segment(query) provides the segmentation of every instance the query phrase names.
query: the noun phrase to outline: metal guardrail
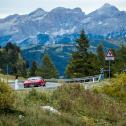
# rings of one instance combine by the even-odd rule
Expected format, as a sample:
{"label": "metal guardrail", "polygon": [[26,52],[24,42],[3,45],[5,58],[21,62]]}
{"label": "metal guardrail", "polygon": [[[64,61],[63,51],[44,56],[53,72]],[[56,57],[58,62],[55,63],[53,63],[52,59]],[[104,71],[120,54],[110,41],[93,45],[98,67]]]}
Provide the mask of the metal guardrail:
{"label": "metal guardrail", "polygon": [[101,81],[100,80],[100,75],[94,75],[96,76],[91,76],[79,78],[65,79],[46,79],[47,82],[57,82],[61,83],[59,82],[66,83],[73,83],[77,82],[82,83],[91,83],[92,82],[93,83]]}
{"label": "metal guardrail", "polygon": [[65,83],[72,83],[76,82],[83,83],[92,83],[99,82],[100,78],[100,76],[98,75],[94,75],[96,76],[91,76],[79,78],[67,79],[64,80]]}
{"label": "metal guardrail", "polygon": [[[8,84],[15,84],[15,80],[8,80]],[[19,79],[18,83],[19,85],[24,83],[24,81],[20,81]]]}

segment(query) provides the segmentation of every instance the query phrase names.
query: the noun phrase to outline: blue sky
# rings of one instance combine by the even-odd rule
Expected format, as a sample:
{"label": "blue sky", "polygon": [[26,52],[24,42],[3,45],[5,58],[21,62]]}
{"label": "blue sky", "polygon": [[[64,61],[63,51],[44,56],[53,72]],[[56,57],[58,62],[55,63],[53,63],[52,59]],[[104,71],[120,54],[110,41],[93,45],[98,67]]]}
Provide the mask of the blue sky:
{"label": "blue sky", "polygon": [[114,5],[120,9],[118,10],[125,10],[126,12],[126,0],[0,0],[0,18],[6,17],[6,16],[14,14],[26,14],[38,8],[41,8],[45,10],[45,11],[49,11],[54,8],[57,7],[62,7],[71,8],[80,7],[85,13],[89,13],[94,10],[100,7],[105,3],[109,3],[113,5]]}

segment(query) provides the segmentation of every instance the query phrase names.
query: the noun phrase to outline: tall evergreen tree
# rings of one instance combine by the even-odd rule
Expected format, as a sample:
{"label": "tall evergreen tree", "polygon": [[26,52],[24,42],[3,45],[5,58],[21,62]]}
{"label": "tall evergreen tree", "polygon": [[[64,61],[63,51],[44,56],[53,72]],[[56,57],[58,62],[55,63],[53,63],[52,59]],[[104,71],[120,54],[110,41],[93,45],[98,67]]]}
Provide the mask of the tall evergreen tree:
{"label": "tall evergreen tree", "polygon": [[53,78],[57,78],[58,76],[58,70],[57,72],[56,68],[52,62],[48,54],[45,54],[42,60],[42,76],[47,79]]}
{"label": "tall evergreen tree", "polygon": [[77,45],[76,46],[76,50],[72,55],[72,57],[69,64],[68,65],[66,71],[67,76],[70,77],[81,77],[97,74],[98,70],[98,65],[99,67],[98,63],[99,64],[96,56],[93,54],[89,52],[88,51],[89,45],[89,41],[86,36],[84,31],[82,31],[80,35],[80,38],[76,40]]}
{"label": "tall evergreen tree", "polygon": [[97,48],[97,51],[98,59],[101,65],[101,67],[104,67],[105,65],[105,56],[103,46],[101,43]]}
{"label": "tall evergreen tree", "polygon": [[119,73],[123,71],[124,70],[126,70],[126,46],[124,45],[122,45],[118,50],[114,51],[115,60],[113,64],[112,65],[113,73]]}
{"label": "tall evergreen tree", "polygon": [[30,69],[30,76],[36,76],[37,66],[36,62],[34,61],[33,60],[32,65]]}
{"label": "tall evergreen tree", "polygon": [[21,76],[26,77],[27,77],[27,74],[26,63],[23,63],[22,65]]}
{"label": "tall evergreen tree", "polygon": [[[0,69],[5,73],[7,73],[7,67],[8,69],[8,73],[11,74],[18,74],[22,76],[21,72],[20,70],[22,69],[22,65],[20,64],[24,63],[25,66],[25,62],[21,55],[21,53],[20,48],[16,46],[17,45],[11,43],[10,41],[6,46],[0,49]],[[24,70],[25,69],[21,70],[24,71]],[[18,67],[19,66],[21,67]]]}
{"label": "tall evergreen tree", "polygon": [[17,69],[17,74],[21,76],[26,77],[27,75],[26,60],[25,62],[21,55],[20,53],[19,56],[17,63],[17,67],[16,65]]}

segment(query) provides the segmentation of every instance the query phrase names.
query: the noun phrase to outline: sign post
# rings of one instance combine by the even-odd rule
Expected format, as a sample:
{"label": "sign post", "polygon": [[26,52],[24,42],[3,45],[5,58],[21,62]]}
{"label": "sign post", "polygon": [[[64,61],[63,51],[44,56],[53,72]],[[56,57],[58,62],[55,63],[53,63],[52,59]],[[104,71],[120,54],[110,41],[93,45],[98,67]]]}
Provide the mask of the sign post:
{"label": "sign post", "polygon": [[100,80],[104,80],[104,68],[101,68],[100,71]]}
{"label": "sign post", "polygon": [[111,61],[115,60],[115,58],[113,54],[112,49],[109,49],[106,55],[105,60],[109,61],[109,80],[111,76]]}

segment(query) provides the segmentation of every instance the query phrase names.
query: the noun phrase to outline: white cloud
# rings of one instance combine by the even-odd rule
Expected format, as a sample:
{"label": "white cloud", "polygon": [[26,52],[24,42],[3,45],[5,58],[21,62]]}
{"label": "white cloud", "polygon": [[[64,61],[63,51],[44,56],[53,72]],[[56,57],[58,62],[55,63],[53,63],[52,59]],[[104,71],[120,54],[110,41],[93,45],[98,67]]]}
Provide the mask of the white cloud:
{"label": "white cloud", "polygon": [[109,3],[116,6],[121,10],[126,10],[126,0],[0,0],[0,17],[4,17],[8,15],[17,13],[21,14],[25,14],[30,12],[38,8],[42,8],[47,11],[49,11],[54,8],[56,7],[63,6],[61,7],[73,8],[78,7],[82,8],[83,11],[87,13],[89,13],[94,10],[100,7],[105,3]]}

